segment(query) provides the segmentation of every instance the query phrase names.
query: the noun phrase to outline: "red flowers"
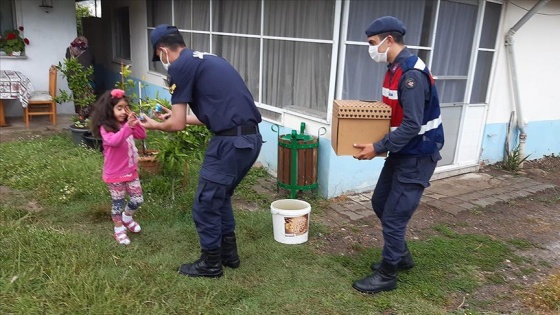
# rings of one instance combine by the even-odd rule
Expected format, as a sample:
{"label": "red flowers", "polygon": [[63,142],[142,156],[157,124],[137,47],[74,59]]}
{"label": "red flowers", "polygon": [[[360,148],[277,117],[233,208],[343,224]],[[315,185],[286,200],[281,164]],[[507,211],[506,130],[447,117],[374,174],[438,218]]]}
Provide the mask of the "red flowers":
{"label": "red flowers", "polygon": [[16,29],[5,30],[0,37],[0,49],[2,49],[5,54],[10,55],[14,52],[19,52],[23,53],[25,50],[25,46],[30,44],[30,39],[22,37],[24,28],[23,26],[20,26]]}

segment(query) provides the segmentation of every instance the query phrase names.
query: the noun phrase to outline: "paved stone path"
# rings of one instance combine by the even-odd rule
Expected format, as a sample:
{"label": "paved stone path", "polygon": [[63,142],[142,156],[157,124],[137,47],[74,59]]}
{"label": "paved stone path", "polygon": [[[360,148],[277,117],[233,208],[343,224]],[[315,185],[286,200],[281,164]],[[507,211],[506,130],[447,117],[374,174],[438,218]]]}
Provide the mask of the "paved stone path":
{"label": "paved stone path", "polygon": [[[495,176],[483,173],[471,173],[433,181],[430,187],[426,189],[421,200],[421,205],[427,205],[455,215],[462,211],[486,207],[503,201],[507,201],[522,197],[526,197],[538,192],[555,187],[554,185],[541,183],[528,178],[506,174]],[[333,213],[325,213],[330,217],[341,223],[365,218],[374,215],[370,200],[372,192],[346,196],[341,202],[332,202],[329,207]]]}

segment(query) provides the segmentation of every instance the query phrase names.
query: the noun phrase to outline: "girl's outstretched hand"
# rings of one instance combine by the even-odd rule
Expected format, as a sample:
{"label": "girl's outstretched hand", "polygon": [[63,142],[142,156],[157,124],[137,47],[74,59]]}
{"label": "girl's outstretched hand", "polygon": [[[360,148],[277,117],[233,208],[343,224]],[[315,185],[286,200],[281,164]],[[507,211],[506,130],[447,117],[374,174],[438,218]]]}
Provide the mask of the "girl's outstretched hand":
{"label": "girl's outstretched hand", "polygon": [[139,120],[135,113],[133,111],[129,111],[131,112],[128,112],[128,117],[127,121],[130,128],[134,128],[139,122]]}

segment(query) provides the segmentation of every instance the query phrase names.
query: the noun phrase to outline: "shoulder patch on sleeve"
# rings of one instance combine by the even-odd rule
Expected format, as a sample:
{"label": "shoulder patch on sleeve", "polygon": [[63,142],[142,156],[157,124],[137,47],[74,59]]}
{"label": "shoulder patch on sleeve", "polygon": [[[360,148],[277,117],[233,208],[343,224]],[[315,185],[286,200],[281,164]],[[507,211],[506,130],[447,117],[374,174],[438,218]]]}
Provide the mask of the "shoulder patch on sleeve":
{"label": "shoulder patch on sleeve", "polygon": [[405,82],[405,87],[409,88],[407,89],[411,89],[415,88],[416,84],[415,80],[412,78],[408,78]]}

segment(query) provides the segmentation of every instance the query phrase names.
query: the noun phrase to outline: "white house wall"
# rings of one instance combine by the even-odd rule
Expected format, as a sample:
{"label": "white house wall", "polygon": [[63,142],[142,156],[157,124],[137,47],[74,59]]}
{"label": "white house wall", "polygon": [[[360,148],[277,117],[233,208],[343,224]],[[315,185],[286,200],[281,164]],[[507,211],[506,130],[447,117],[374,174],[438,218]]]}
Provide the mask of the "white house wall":
{"label": "white house wall", "polygon": [[[24,36],[30,40],[30,44],[25,48],[26,59],[0,58],[0,68],[19,71],[29,78],[35,90],[48,90],[48,75],[50,65],[56,64],[64,59],[66,48],[76,36],[75,1],[59,0],[53,0],[53,10],[46,14],[39,6],[40,1],[16,1],[17,14],[19,26],[24,26]],[[6,117],[23,116],[23,109],[19,100],[4,100],[5,113]],[[57,113],[62,114],[75,112],[72,104],[66,103],[57,107]],[[59,74],[58,83],[58,88],[67,89],[67,82]]]}
{"label": "white house wall", "polygon": [[[559,84],[560,64],[558,57],[560,50],[560,1],[551,0],[539,12],[531,17],[513,36],[513,45],[519,90],[520,103],[523,109],[523,115],[527,125],[527,138],[525,154],[529,155],[529,159],[534,159],[553,154],[558,155],[560,151],[560,92]],[[511,83],[509,79],[509,69],[504,42],[505,34],[528,12],[522,8],[531,9],[538,1],[523,1],[517,0],[512,2],[506,2],[505,16],[499,37],[497,67],[493,84],[490,89],[489,107],[487,119],[482,141],[481,162],[488,163],[500,162],[503,158],[507,127],[511,112],[515,111],[515,107]]]}

